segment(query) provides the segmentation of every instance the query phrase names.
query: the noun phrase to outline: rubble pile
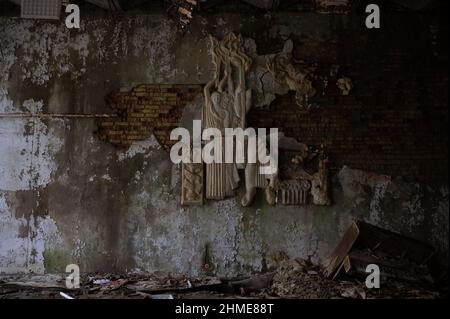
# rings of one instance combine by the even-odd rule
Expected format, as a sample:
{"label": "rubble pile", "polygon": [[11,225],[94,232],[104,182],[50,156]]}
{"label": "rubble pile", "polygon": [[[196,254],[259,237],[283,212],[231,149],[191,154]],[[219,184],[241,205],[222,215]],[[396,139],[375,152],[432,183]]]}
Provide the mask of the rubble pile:
{"label": "rubble pile", "polygon": [[181,275],[170,275],[139,273],[125,274],[83,275],[80,281],[80,289],[66,289],[64,275],[24,276],[6,276],[0,277],[0,299],[14,299],[18,298],[41,299],[67,298],[82,299],[164,299],[227,298],[279,298],[302,299],[358,299],[393,298],[418,298],[422,299],[441,298],[448,296],[448,291],[439,291],[413,283],[391,280],[381,281],[381,289],[368,289],[363,282],[353,278],[328,279],[318,267],[298,259],[282,261],[273,272],[246,277],[229,279],[212,277],[191,278]]}
{"label": "rubble pile", "polygon": [[271,287],[268,290],[269,293],[280,297],[292,297],[310,299],[326,299],[340,296],[339,291],[333,287],[337,284],[331,281],[326,279],[320,274],[320,270],[315,267],[308,266],[305,262],[298,260],[291,260],[283,261],[276,270]]}
{"label": "rubble pile", "polygon": [[318,299],[393,299],[399,298],[404,299],[414,298],[423,299],[445,298],[449,291],[437,291],[437,288],[424,286],[416,283],[389,279],[382,280],[380,289],[370,289],[366,287],[365,282],[355,278],[345,277],[333,280],[326,278],[321,269],[316,266],[309,265],[304,260],[293,260],[283,261],[276,270],[271,286],[265,292],[272,296],[277,296],[281,298]]}
{"label": "rubble pile", "polygon": [[[9,298],[121,299],[125,298],[142,299],[225,298],[284,298],[307,299],[379,299],[384,298],[407,299],[411,298],[424,299],[448,298],[448,269],[442,269],[438,277],[431,261],[434,255],[434,249],[423,243],[360,221],[354,221],[330,256],[321,267],[301,259],[292,259],[283,251],[273,254],[269,272],[243,276],[236,278],[222,278],[205,276],[198,278],[190,278],[184,275],[136,272],[124,274],[83,274],[80,279],[80,288],[70,289],[66,287],[66,274],[37,276],[28,275],[0,277],[0,299]],[[379,270],[379,287],[369,287],[366,283],[368,265],[376,265]]]}

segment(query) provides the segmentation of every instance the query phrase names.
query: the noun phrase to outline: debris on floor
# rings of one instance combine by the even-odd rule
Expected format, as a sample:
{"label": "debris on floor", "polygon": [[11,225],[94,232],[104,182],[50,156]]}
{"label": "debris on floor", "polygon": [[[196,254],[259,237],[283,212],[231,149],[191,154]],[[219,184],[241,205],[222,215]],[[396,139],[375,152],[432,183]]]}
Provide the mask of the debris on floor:
{"label": "debris on floor", "polygon": [[[11,298],[37,298],[42,299],[53,298],[76,299],[186,299],[209,298],[277,298],[314,299],[358,299],[393,298],[416,298],[425,299],[448,298],[448,286],[439,287],[439,281],[448,282],[442,275],[438,281],[432,279],[431,262],[434,252],[433,248],[420,242],[360,221],[354,221],[324,265],[320,267],[302,259],[291,259],[285,252],[278,252],[272,256],[273,263],[267,272],[233,278],[223,278],[207,276],[194,278],[182,275],[136,272],[124,274],[83,274],[80,279],[80,289],[66,289],[65,284],[65,274],[36,276],[30,275],[0,276],[0,299]],[[368,275],[366,268],[369,263],[377,264],[380,269],[380,288],[367,288],[365,281]]]}
{"label": "debris on floor", "polygon": [[[165,299],[234,298],[244,299],[248,298],[331,299],[363,299],[386,298],[446,298],[448,291],[438,291],[411,282],[396,280],[391,280],[383,282],[380,289],[368,289],[364,283],[356,279],[344,277],[332,280],[323,275],[320,268],[300,259],[287,259],[280,262],[274,270],[268,273],[238,278],[217,278],[213,277],[195,278],[188,278],[184,276],[151,274],[145,273],[120,275],[110,274],[101,276],[86,275],[82,276],[79,289],[66,289],[64,276],[47,275],[30,277],[4,276],[0,278],[0,299],[71,299]],[[111,280],[103,285],[95,284],[97,277]]]}
{"label": "debris on floor", "polygon": [[268,295],[286,298],[313,299],[368,299],[391,298],[416,298],[425,299],[442,298],[445,293],[431,290],[430,289],[416,284],[394,280],[386,281],[382,283],[380,289],[371,289],[367,288],[364,281],[348,277],[332,280],[324,276],[319,268],[315,266],[309,265],[304,261],[298,260],[288,260],[280,264],[271,286],[267,291]]}

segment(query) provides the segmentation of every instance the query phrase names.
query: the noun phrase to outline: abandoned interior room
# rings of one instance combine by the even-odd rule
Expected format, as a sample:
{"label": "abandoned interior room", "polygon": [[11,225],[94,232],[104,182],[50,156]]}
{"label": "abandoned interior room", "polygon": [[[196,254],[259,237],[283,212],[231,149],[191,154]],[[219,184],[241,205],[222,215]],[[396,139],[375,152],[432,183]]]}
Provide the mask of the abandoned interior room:
{"label": "abandoned interior room", "polygon": [[432,0],[39,0],[0,0],[0,299],[392,299],[442,299],[448,297],[449,237],[449,200],[448,169],[449,142],[448,1]]}

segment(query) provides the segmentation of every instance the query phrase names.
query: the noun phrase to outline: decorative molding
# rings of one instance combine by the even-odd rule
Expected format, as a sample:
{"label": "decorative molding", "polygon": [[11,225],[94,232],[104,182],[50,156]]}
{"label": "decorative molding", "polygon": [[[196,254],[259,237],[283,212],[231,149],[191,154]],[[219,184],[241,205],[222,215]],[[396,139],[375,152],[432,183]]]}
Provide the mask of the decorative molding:
{"label": "decorative molding", "polygon": [[181,205],[203,205],[204,197],[204,182],[203,184],[204,176],[204,168],[203,164],[182,164],[182,182]]}

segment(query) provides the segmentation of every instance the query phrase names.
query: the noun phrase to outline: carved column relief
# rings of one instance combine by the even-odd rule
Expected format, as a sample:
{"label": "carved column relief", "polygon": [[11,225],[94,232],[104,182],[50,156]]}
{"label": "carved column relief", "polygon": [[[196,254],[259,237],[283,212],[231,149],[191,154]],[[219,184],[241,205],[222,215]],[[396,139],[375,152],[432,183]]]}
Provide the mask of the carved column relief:
{"label": "carved column relief", "polygon": [[204,196],[203,192],[204,186],[203,180],[204,176],[203,164],[196,164],[191,163],[187,164],[182,164],[182,184],[181,205],[202,205]]}
{"label": "carved column relief", "polygon": [[[288,177],[284,176],[284,179],[277,183],[276,188],[276,203],[283,205],[302,205],[311,204],[323,206],[331,205],[329,185],[329,172],[327,168],[327,164],[328,160],[325,154],[323,145],[320,150],[311,150],[311,148],[301,143],[297,143],[296,150],[292,153],[297,154],[292,157],[289,166],[284,168],[289,172]],[[291,146],[296,145],[291,142]]]}
{"label": "carved column relief", "polygon": [[282,181],[278,184],[276,189],[277,193],[277,203],[284,205],[303,205],[308,204],[309,200],[309,195],[311,187],[309,181],[305,180],[285,180],[287,181]]}
{"label": "carved column relief", "polygon": [[[224,128],[245,128],[246,122],[246,114],[251,104],[251,91],[246,89],[246,75],[249,70],[252,63],[251,59],[244,53],[243,43],[243,38],[230,32],[221,42],[211,36],[211,54],[213,63],[215,68],[214,73],[214,77],[204,88],[205,104],[203,111],[203,118],[204,128],[215,128],[220,129],[224,137]],[[211,163],[206,165],[206,198],[219,200],[234,195],[234,190],[238,187],[239,177],[236,164]],[[226,145],[222,142],[222,146]]]}

